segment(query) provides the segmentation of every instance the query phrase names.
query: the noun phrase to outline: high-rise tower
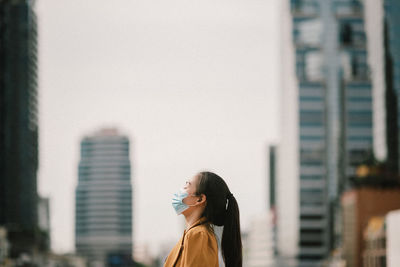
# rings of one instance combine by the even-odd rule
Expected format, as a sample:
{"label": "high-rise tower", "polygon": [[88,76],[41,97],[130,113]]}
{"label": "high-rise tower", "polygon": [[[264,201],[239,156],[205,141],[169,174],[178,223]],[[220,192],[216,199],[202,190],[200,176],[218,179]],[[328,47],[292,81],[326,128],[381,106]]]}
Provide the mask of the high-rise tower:
{"label": "high-rise tower", "polygon": [[349,187],[349,177],[355,173],[355,167],[372,154],[372,103],[371,86],[368,75],[366,44],[362,8],[362,3],[356,0],[288,0],[283,5],[283,50],[282,117],[282,137],[278,150],[277,191],[278,253],[289,261],[298,258],[298,266],[321,266],[323,260],[335,245],[334,227],[337,220],[338,197],[343,190]]}
{"label": "high-rise tower", "polygon": [[374,148],[375,156],[381,161],[385,161],[390,172],[396,174],[399,169],[399,162],[400,110],[399,106],[400,100],[400,18],[398,14],[400,11],[400,2],[389,0],[364,0],[366,24],[366,31],[368,43],[368,57],[371,67],[371,77],[373,85],[374,99],[374,139]]}
{"label": "high-rise tower", "polygon": [[131,167],[129,152],[129,141],[127,137],[119,134],[116,129],[103,129],[95,134],[84,138],[81,142],[81,157],[79,165],[79,178],[76,190],[75,231],[75,241],[77,253],[87,257],[91,262],[95,261],[104,264],[108,261],[121,261],[123,257],[132,256],[132,200]]}
{"label": "high-rise tower", "polygon": [[38,152],[38,123],[37,100],[37,30],[36,15],[34,9],[34,1],[24,0],[6,1],[2,0],[0,4],[0,226],[5,226],[11,246],[10,257],[17,257],[22,253],[32,254],[36,245],[40,243],[39,239],[37,205],[38,205],[37,186]]}
{"label": "high-rise tower", "polygon": [[[400,161],[400,114],[400,18],[399,14],[400,10],[400,2],[395,0],[383,0],[384,10],[384,37],[385,59],[385,74],[387,109],[386,131],[388,151],[387,159],[389,164],[394,166],[395,171],[399,171]],[[397,136],[392,135],[397,131]],[[397,120],[397,124],[392,122]],[[396,161],[398,163],[391,163]]]}

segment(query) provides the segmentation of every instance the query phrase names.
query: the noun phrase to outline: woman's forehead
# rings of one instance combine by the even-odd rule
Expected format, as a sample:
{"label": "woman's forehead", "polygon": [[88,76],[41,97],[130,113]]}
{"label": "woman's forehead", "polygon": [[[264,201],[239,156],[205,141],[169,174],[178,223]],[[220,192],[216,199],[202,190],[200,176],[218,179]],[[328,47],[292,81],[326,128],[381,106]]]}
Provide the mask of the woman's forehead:
{"label": "woman's forehead", "polygon": [[199,175],[194,175],[190,180],[191,183],[193,184],[197,184],[199,177]]}

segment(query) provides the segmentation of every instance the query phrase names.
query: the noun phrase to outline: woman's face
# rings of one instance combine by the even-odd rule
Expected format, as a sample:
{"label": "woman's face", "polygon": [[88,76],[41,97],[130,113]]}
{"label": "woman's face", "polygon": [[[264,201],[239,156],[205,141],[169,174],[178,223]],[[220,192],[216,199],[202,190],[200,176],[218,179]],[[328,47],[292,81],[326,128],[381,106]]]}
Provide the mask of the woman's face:
{"label": "woman's face", "polygon": [[198,177],[197,175],[190,179],[191,180],[186,181],[184,188],[188,194],[188,196],[184,199],[183,200],[184,203],[188,205],[192,205],[195,204],[198,198],[199,197],[195,195],[196,193],[197,187],[196,189]]}

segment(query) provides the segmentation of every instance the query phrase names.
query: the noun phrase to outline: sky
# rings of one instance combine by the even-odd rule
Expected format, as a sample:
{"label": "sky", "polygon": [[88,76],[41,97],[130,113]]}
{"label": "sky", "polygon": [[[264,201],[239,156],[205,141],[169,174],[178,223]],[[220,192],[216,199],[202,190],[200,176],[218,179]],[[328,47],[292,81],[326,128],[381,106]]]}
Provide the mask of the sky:
{"label": "sky", "polygon": [[74,201],[81,138],[105,127],[115,127],[130,138],[134,203],[133,207],[135,244],[147,244],[154,254],[164,242],[177,242],[182,232],[182,218],[176,215],[171,204],[171,197],[187,180],[203,169],[213,171],[223,177],[239,202],[242,228],[246,229],[253,217],[267,209],[267,146],[276,141],[278,136],[279,59],[278,0],[231,0],[227,1],[203,0],[38,0],[36,4],[39,32],[39,83],[40,161],[38,177],[39,194],[50,198],[52,248],[59,253],[74,251]]}

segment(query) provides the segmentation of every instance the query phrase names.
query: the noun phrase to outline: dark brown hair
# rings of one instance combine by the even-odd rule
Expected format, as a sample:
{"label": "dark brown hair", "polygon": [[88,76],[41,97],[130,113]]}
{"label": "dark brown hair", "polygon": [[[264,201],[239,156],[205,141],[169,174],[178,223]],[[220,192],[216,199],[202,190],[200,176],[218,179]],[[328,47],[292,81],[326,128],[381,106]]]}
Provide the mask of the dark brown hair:
{"label": "dark brown hair", "polygon": [[209,223],[219,226],[224,226],[222,235],[221,246],[222,254],[226,267],[242,267],[242,246],[240,228],[240,220],[238,204],[234,196],[233,196],[224,180],[216,174],[211,172],[200,172],[198,175],[198,181],[196,195],[205,194],[207,203],[202,215],[207,219]]}

